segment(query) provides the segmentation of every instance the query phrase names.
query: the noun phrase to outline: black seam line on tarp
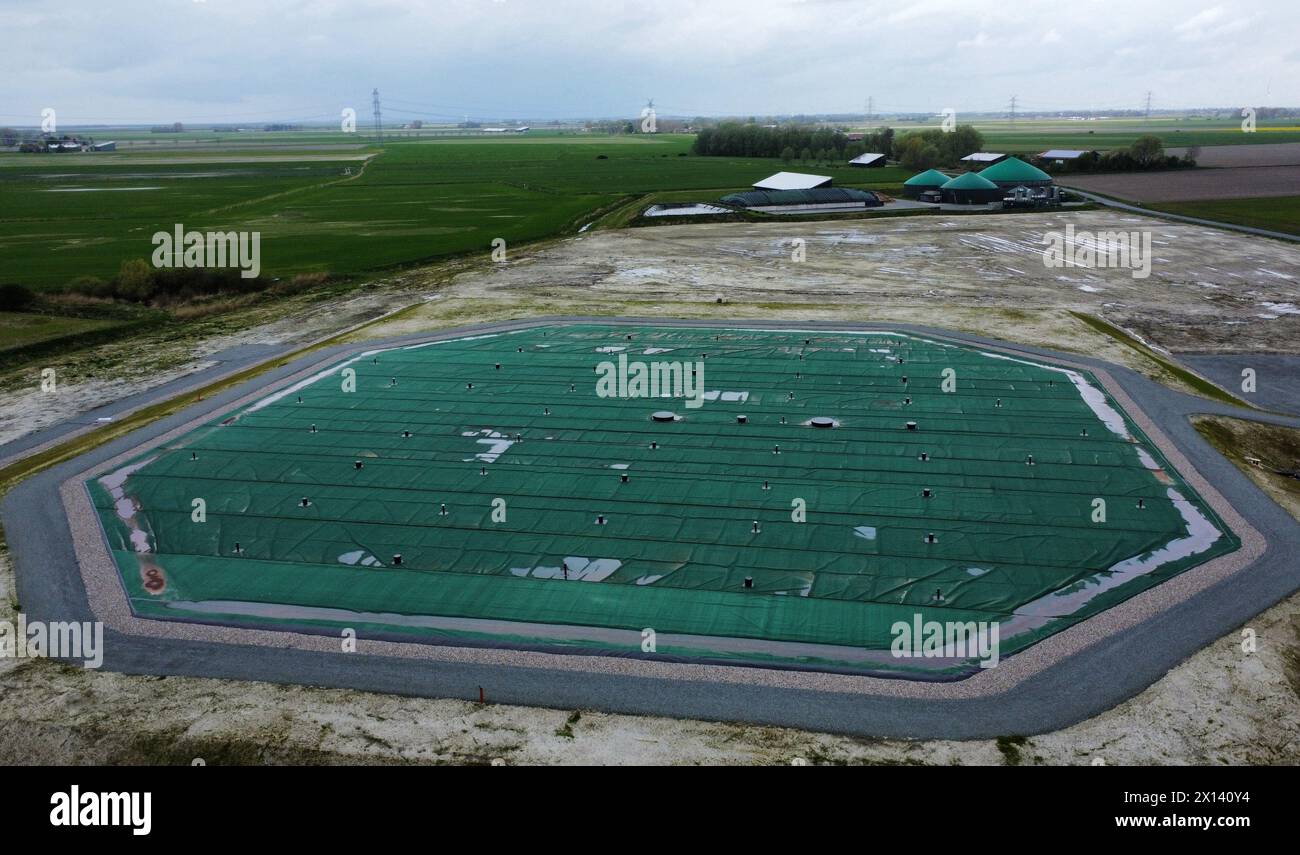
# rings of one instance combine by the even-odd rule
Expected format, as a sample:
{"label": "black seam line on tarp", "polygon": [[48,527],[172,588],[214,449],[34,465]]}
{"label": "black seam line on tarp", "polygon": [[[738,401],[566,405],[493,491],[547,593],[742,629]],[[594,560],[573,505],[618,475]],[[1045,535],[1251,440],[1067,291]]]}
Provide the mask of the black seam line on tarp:
{"label": "black seam line on tarp", "polygon": [[[1047,470],[1070,467],[1127,472],[1133,468],[1109,464],[1061,463],[1039,459],[1035,464],[1036,473],[1004,474],[942,471],[944,463],[960,462],[963,458],[935,457],[932,452],[925,469],[910,470],[901,468],[840,469],[826,470],[809,467],[805,476],[769,473],[769,467],[785,474],[798,467],[787,464],[746,463],[728,467],[731,472],[752,473],[755,479],[791,482],[790,486],[822,487],[907,486],[894,482],[870,479],[910,475],[927,476],[949,488],[999,495],[1008,494],[1087,496],[1096,494],[1089,490],[1015,488],[1015,484],[1064,485],[1092,483],[1085,480],[1042,475]],[[480,462],[473,459],[447,462],[414,458],[379,458],[360,453],[342,454],[325,459],[318,455],[294,453],[294,460],[309,460],[322,465],[338,460],[338,470],[356,472],[353,463],[359,458],[372,470],[365,478],[344,482],[239,479],[251,483],[305,483],[374,489],[380,487],[397,492],[410,491],[426,492],[428,488],[375,483],[375,473],[390,468],[395,471],[414,470],[421,472],[455,470],[464,476],[463,464]],[[699,476],[714,472],[706,469],[692,476],[659,473],[651,474],[635,469],[618,470],[605,467],[531,463],[503,463],[499,461],[481,464],[503,481],[525,473],[515,468],[544,469],[556,475],[569,475],[589,481],[624,473],[648,480],[653,479],[670,482],[678,479],[696,481]],[[228,481],[232,479],[207,474],[149,473],[145,478]],[[250,450],[238,451],[197,446],[181,446],[208,455],[227,454],[234,458],[257,458],[258,453]],[[1004,466],[1010,469],[1025,468],[1025,461],[1017,459],[971,461],[983,464]],[[664,459],[684,470],[706,465],[684,460],[665,454]],[[983,490],[973,485],[951,484],[952,479],[973,479],[996,484]],[[769,449],[756,453],[760,461],[774,455]],[[802,452],[782,450],[782,456],[798,457]],[[1142,496],[1154,495],[1146,492],[1130,492],[1123,495]],[[269,455],[283,456],[280,452],[260,452]],[[808,484],[811,479],[818,479],[816,484]]]}
{"label": "black seam line on tarp", "polygon": [[[740,522],[747,526],[757,512],[759,521],[771,526],[796,525],[812,530],[843,530],[846,525],[864,518],[898,521],[897,528],[909,530],[935,529],[937,524],[991,528],[1009,536],[1032,536],[1047,528],[1097,533],[1168,534],[1168,529],[1129,528],[1108,523],[1102,529],[1095,523],[1035,522],[954,516],[942,512],[926,511],[913,515],[872,511],[854,512],[820,510],[813,504],[806,511],[818,517],[843,518],[838,522],[809,521],[798,523],[789,519],[790,505],[761,506],[743,505],[731,516],[692,515],[691,521],[724,524]],[[524,529],[513,528],[507,523],[494,523],[484,526],[424,523],[403,520],[357,517],[345,518],[319,515],[323,505],[319,497],[310,497],[315,516],[259,512],[250,510],[226,513],[208,508],[207,518],[267,520],[316,524],[339,522],[439,531],[446,529],[495,533],[531,533]],[[637,509],[647,504],[634,499],[592,498],[590,504],[556,507],[543,504],[529,505],[522,499],[512,497],[509,508],[589,516],[601,512],[612,521],[618,518],[658,518],[671,514]],[[643,540],[652,539],[642,536],[571,532],[535,532],[539,534],[614,540]],[[152,507],[146,513],[189,517],[192,510]],[[459,512],[469,513],[476,508],[485,517],[492,509],[480,501],[478,505],[464,503],[456,506]],[[709,504],[681,503],[658,503],[669,509],[717,507]],[[573,501],[571,497],[532,495],[527,498],[541,502],[547,499]],[[796,546],[784,546],[791,551],[837,551],[833,549],[803,550]],[[959,529],[946,529],[949,534],[967,534]],[[439,501],[434,500],[419,506],[430,508]],[[107,511],[111,506],[95,504],[100,511]],[[491,493],[481,493],[480,500],[488,498]],[[622,508],[617,516],[610,508]],[[860,555],[864,553],[841,552],[846,555]],[[677,541],[702,544],[706,541]]]}

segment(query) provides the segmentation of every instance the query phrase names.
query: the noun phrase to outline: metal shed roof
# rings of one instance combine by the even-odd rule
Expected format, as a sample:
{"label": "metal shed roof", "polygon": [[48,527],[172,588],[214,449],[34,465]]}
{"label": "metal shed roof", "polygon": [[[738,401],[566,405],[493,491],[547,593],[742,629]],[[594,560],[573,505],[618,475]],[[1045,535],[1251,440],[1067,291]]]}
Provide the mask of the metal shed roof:
{"label": "metal shed roof", "polygon": [[883,160],[886,156],[882,153],[865,153],[850,160],[849,163],[859,165],[868,165],[874,163],[879,160]]}
{"label": "metal shed roof", "polygon": [[756,189],[765,190],[801,190],[817,188],[829,185],[832,181],[832,177],[781,171],[751,185]]}
{"label": "metal shed roof", "polygon": [[849,204],[861,203],[871,207],[879,206],[881,202],[874,193],[853,188],[842,188],[828,187],[802,190],[780,191],[753,190],[724,196],[720,201],[724,204],[740,207],[754,207],[804,205]]}
{"label": "metal shed roof", "polygon": [[1005,153],[975,152],[960,159],[964,162],[993,162],[1007,157]]}
{"label": "metal shed roof", "polygon": [[1054,149],[1043,152],[1040,157],[1044,159],[1059,159],[1063,160],[1070,159],[1075,159],[1090,152],[1087,150],[1075,150]]}

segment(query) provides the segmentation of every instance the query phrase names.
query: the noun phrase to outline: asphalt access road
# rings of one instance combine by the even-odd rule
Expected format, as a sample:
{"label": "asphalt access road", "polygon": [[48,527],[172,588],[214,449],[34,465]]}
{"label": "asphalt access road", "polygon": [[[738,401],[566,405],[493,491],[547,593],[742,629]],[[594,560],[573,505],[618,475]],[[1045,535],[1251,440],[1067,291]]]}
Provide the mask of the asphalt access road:
{"label": "asphalt access road", "polygon": [[[1300,416],[1300,356],[1281,354],[1183,354],[1176,355],[1179,360],[1240,398],[1258,407]],[[1243,391],[1243,370],[1248,368],[1255,371],[1255,392]]]}
{"label": "asphalt access road", "polygon": [[[1265,537],[1269,547],[1251,567],[1133,627],[1119,631],[995,697],[935,701],[761,686],[492,665],[455,663],[202,642],[144,639],[105,630],[105,668],[125,673],[197,676],[342,687],[407,695],[477,699],[481,687],[490,702],[713,720],[730,720],[880,737],[979,738],[1052,731],[1091,717],[1140,692],[1176,664],[1300,588],[1300,568],[1292,558],[1300,540],[1300,526],[1196,433],[1187,416],[1198,413],[1223,414],[1300,428],[1300,418],[1247,411],[1172,391],[1130,370],[1097,360],[924,327],[890,325],[891,329],[1016,350],[1032,356],[1065,359],[1108,371],[1248,522]],[[359,349],[545,324],[621,322],[602,317],[563,317],[470,327],[358,345],[334,346],[279,368],[24,481],[2,500],[0,512],[15,562],[20,603],[31,620],[92,620],[57,487],[67,478],[320,360]],[[824,322],[673,321],[653,319],[622,319],[638,325],[729,326],[782,329],[852,329],[856,325]]]}
{"label": "asphalt access road", "polygon": [[229,348],[207,357],[214,364],[202,370],[180,377],[154,388],[119,399],[60,423],[28,434],[0,445],[0,460],[33,449],[50,441],[68,437],[79,431],[113,421],[123,414],[158,401],[180,394],[189,389],[195,389],[226,375],[232,374],[305,346],[301,344],[287,345],[246,345]]}

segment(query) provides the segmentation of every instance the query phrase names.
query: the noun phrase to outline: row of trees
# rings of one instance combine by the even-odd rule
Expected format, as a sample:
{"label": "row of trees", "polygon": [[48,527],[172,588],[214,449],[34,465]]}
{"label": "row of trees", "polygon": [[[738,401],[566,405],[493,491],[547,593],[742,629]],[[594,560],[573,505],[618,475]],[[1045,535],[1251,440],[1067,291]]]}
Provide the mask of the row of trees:
{"label": "row of trees", "polygon": [[190,268],[155,269],[145,259],[132,259],[122,262],[117,276],[107,280],[89,276],[79,278],[68,284],[67,291],[92,297],[123,300],[128,302],[154,305],[188,301],[202,297],[225,293],[247,293],[264,291],[272,281],[262,276],[246,279],[241,277],[238,269]]}
{"label": "row of trees", "polygon": [[708,156],[779,157],[785,162],[845,162],[866,152],[882,153],[911,169],[924,169],[942,165],[955,165],[963,156],[982,149],[983,137],[973,126],[960,125],[950,132],[934,129],[895,135],[894,129],[886,128],[863,135],[861,140],[852,140],[840,129],[795,125],[765,126],[732,122],[701,130],[697,135],[693,150],[695,154]]}
{"label": "row of trees", "polygon": [[851,145],[841,153],[833,149],[823,149],[815,151],[807,148],[797,151],[792,147],[784,148],[781,154],[781,160],[786,166],[797,163],[804,166],[818,165],[833,166],[842,166],[847,160],[865,152],[859,145],[856,151]]}
{"label": "row of trees", "polygon": [[1195,167],[1201,150],[1198,146],[1190,147],[1182,157],[1165,154],[1163,141],[1155,135],[1143,135],[1127,148],[1121,148],[1102,153],[1091,151],[1072,161],[1068,161],[1059,166],[1050,161],[1040,165],[1049,172],[1121,172],[1188,168]]}
{"label": "row of trees", "polygon": [[919,171],[940,166],[956,166],[962,158],[983,148],[984,141],[981,133],[971,125],[957,125],[950,133],[939,129],[932,129],[903,134],[896,142],[894,154],[899,163],[906,168]]}
{"label": "row of trees", "polygon": [[[920,171],[936,167],[957,167],[964,156],[983,150],[984,138],[974,126],[958,125],[951,131],[932,129],[898,134],[888,127],[866,135],[860,140],[850,140],[847,134],[838,129],[800,125],[769,126],[732,122],[700,130],[694,142],[693,153],[706,156],[779,157],[785,164],[800,163],[805,165],[844,163],[865,152],[881,152],[910,170]],[[1142,135],[1131,146],[1100,154],[1093,152],[1061,167],[1049,162],[1041,165],[1049,171],[1116,172],[1195,167],[1199,150],[1193,147],[1181,158],[1165,154],[1162,140],[1154,135]]]}
{"label": "row of trees", "polygon": [[846,160],[866,152],[880,152],[892,157],[894,132],[888,128],[866,135],[860,140],[850,140],[847,134],[839,129],[796,125],[769,126],[731,122],[699,130],[692,149],[694,154],[708,156],[760,157],[781,158],[788,162],[802,156],[806,160],[816,156],[826,159]]}

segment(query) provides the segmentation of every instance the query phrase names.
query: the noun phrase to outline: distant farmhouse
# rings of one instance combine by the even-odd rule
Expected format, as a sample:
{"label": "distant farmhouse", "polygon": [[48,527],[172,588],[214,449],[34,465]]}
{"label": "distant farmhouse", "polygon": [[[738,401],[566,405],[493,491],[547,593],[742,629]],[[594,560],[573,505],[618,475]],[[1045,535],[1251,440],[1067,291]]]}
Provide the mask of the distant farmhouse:
{"label": "distant farmhouse", "polygon": [[112,141],[97,143],[92,140],[65,135],[61,137],[47,137],[27,140],[20,145],[18,151],[25,153],[60,153],[83,152],[107,152],[116,150],[116,142]]}

